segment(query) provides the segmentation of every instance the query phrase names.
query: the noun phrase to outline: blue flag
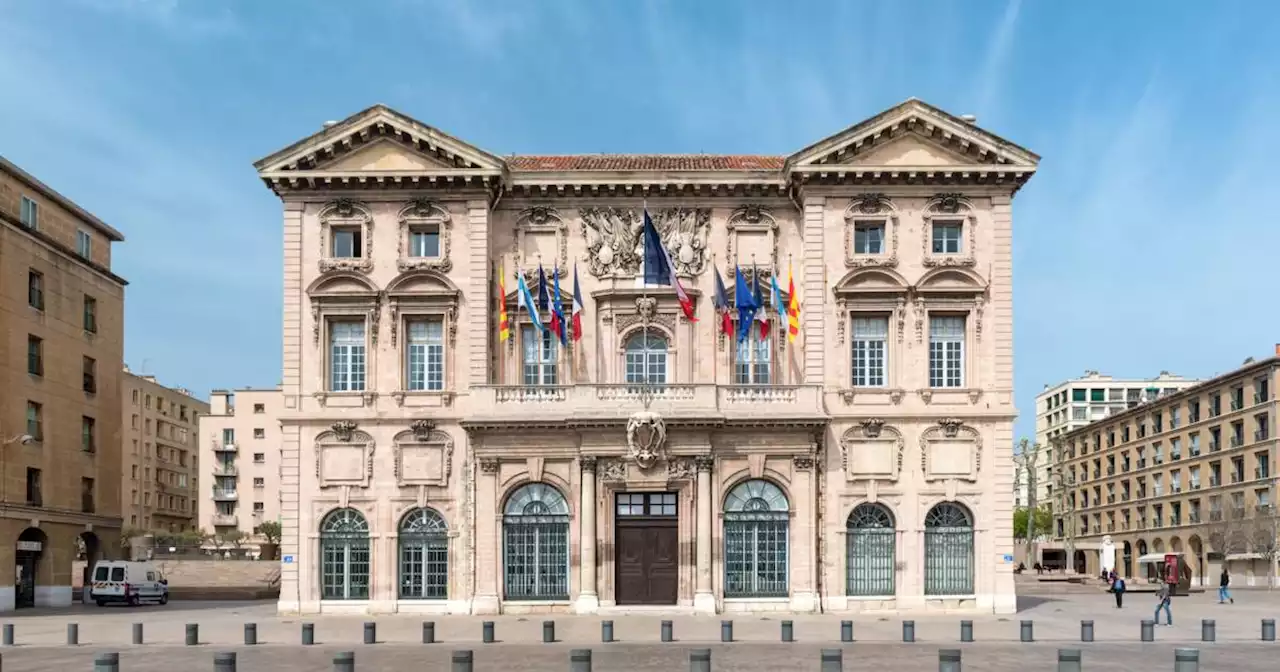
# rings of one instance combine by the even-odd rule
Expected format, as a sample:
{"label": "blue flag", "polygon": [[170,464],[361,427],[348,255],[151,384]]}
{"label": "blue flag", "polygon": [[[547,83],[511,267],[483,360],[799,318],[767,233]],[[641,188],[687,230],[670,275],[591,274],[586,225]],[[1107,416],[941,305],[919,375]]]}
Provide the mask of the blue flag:
{"label": "blue flag", "polygon": [[757,312],[759,308],[752,291],[740,269],[735,266],[735,305],[739,314],[738,334],[737,339],[739,343],[745,341],[748,337]]}
{"label": "blue flag", "polygon": [[559,283],[559,274],[557,269],[553,274],[554,292],[553,311],[551,320],[552,324],[552,328],[560,339],[562,345],[567,345],[567,326],[564,316],[562,298]]}
{"label": "blue flag", "polygon": [[528,313],[531,323],[540,331],[544,331],[545,327],[529,289],[524,279],[524,274],[521,272],[517,274],[518,280],[517,294],[518,306],[525,308]]}

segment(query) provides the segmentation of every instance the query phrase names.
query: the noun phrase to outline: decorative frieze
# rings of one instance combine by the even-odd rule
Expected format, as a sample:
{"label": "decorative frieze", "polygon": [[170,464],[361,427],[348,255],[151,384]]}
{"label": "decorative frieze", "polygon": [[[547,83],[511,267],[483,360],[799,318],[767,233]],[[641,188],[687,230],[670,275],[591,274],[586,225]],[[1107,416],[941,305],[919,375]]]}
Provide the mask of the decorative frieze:
{"label": "decorative frieze", "polygon": [[[580,213],[583,236],[587,244],[589,272],[599,278],[631,277],[640,273],[643,256],[643,214],[632,209],[607,207],[601,208],[584,208]],[[698,276],[704,269],[708,261],[708,241],[710,226],[710,208],[669,208],[649,212],[655,227],[671,255],[675,273],[684,276]]]}

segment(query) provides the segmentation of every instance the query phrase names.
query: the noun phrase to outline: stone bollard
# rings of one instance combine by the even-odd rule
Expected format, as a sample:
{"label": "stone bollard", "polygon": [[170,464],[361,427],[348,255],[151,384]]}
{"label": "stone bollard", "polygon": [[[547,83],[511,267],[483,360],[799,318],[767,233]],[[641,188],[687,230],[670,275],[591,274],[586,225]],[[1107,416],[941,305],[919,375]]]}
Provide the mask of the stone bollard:
{"label": "stone bollard", "polygon": [[721,642],[733,642],[733,620],[721,620]]}
{"label": "stone bollard", "polygon": [[1276,641],[1276,627],[1274,619],[1262,619],[1261,624],[1261,637],[1262,641]]}
{"label": "stone bollard", "polygon": [[144,623],[134,623],[132,626],[132,643],[135,645],[142,645],[144,642]]}
{"label": "stone bollard", "polygon": [[1090,620],[1081,620],[1081,642],[1094,642],[1094,621]]}
{"label": "stone bollard", "polygon": [[660,626],[660,637],[662,642],[673,642],[673,622],[669,620],[662,620]]}
{"label": "stone bollard", "polygon": [[690,672],[711,672],[711,653],[710,649],[695,649],[690,651]]}
{"label": "stone bollard", "polygon": [[821,655],[820,672],[842,672],[842,659],[843,653],[841,649],[821,649]]}
{"label": "stone bollard", "polygon": [[910,620],[902,622],[902,642],[915,642],[915,624],[913,620]]}
{"label": "stone bollard", "polygon": [[601,641],[605,643],[612,643],[614,640],[614,625],[612,620],[604,620],[601,625]]}
{"label": "stone bollard", "polygon": [[494,634],[494,622],[490,621],[484,621],[482,624],[482,642],[486,644],[494,643],[495,639]]}
{"label": "stone bollard", "polygon": [[355,672],[355,654],[351,651],[346,652],[340,652],[336,654],[333,659],[333,672]]}
{"label": "stone bollard", "polygon": [[367,645],[376,644],[377,640],[376,627],[376,622],[365,622],[363,628],[363,643]]}
{"label": "stone bollard", "polygon": [[307,646],[314,645],[314,623],[301,623],[301,644]]}
{"label": "stone bollard", "polygon": [[435,623],[430,621],[422,623],[422,644],[431,644],[435,643]]}
{"label": "stone bollard", "polygon": [[1033,628],[1033,621],[1029,620],[1020,621],[1020,641],[1029,643],[1034,641]]}
{"label": "stone bollard", "polygon": [[1081,672],[1082,668],[1081,661],[1082,658],[1080,649],[1058,649],[1058,672]]}
{"label": "stone bollard", "polygon": [[119,654],[114,652],[98,654],[95,658],[94,663],[94,672],[119,672]]}
{"label": "stone bollard", "polygon": [[66,644],[69,646],[76,646],[79,644],[78,639],[78,624],[74,623],[68,623],[66,630]]}
{"label": "stone bollard", "polygon": [[244,623],[244,644],[247,646],[257,645],[257,628],[256,623]]}
{"label": "stone bollard", "polygon": [[781,622],[781,642],[794,642],[794,633],[793,622],[789,620],[785,620]]}
{"label": "stone bollard", "polygon": [[1212,619],[1202,619],[1201,636],[1203,642],[1212,642],[1216,641],[1216,621]]}
{"label": "stone bollard", "polygon": [[592,668],[592,651],[589,649],[573,649],[570,653],[570,672],[591,672]]}
{"label": "stone bollard", "polygon": [[957,649],[943,649],[939,651],[939,672],[961,672],[962,668],[961,657],[961,651]]}
{"label": "stone bollard", "polygon": [[973,621],[969,620],[962,620],[960,628],[960,641],[966,643],[973,642]]}
{"label": "stone bollard", "polygon": [[451,672],[473,672],[473,652],[470,650],[454,650],[451,655]]}
{"label": "stone bollard", "polygon": [[190,646],[194,646],[199,644],[199,628],[198,624],[186,624],[185,629],[185,645]]}
{"label": "stone bollard", "polygon": [[1198,672],[1199,666],[1200,651],[1196,649],[1177,648],[1175,652],[1174,672]]}
{"label": "stone bollard", "polygon": [[14,636],[14,624],[10,623],[3,624],[2,633],[2,642],[3,646],[14,646],[15,639]]}
{"label": "stone bollard", "polygon": [[854,641],[853,636],[853,621],[849,620],[841,621],[841,642],[848,643]]}
{"label": "stone bollard", "polygon": [[1154,641],[1154,626],[1155,624],[1153,620],[1145,619],[1141,621],[1141,641],[1146,642],[1150,642]]}
{"label": "stone bollard", "polygon": [[236,672],[237,664],[237,654],[233,652],[223,652],[214,654],[214,672]]}
{"label": "stone bollard", "polygon": [[555,621],[544,621],[542,625],[542,643],[555,643]]}

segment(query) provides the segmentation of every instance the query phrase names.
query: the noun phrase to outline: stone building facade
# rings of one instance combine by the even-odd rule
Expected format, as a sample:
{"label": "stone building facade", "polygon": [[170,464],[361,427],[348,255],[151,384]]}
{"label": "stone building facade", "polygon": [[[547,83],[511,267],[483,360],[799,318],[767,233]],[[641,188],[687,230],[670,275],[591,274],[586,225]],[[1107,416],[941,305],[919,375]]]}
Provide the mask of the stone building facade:
{"label": "stone building facade", "polygon": [[[282,397],[280,388],[238,388],[229,390],[212,390],[210,398],[209,413],[201,416],[199,424],[199,449],[202,480],[211,485],[199,494],[199,528],[214,535],[205,546],[222,550],[237,546],[257,552],[269,540],[261,535],[260,528],[264,522],[279,522],[281,464],[280,459],[281,434],[280,419]],[[225,540],[236,538],[237,531],[240,537],[233,545]]]}
{"label": "stone building facade", "polygon": [[209,404],[195,397],[185,388],[164,386],[154,375],[134,374],[126,366],[121,378],[122,419],[122,514],[126,528],[136,533],[176,532],[199,529],[197,517],[201,478],[197,433],[199,418],[209,413]]}
{"label": "stone building facade", "polygon": [[123,366],[123,306],[126,281],[112,271],[113,244],[124,240],[121,233],[19,167],[0,157],[0,391],[0,569],[0,609],[71,605],[73,562],[79,557],[92,562],[102,556],[119,557],[121,526],[121,373]]}
{"label": "stone building facade", "polygon": [[[369,108],[254,164],[284,209],[284,353],[281,466],[282,612],[592,613],[648,605],[677,612],[947,610],[1013,612],[1011,198],[1035,171],[1039,157],[938,108],[911,100],[788,156],[620,155],[498,157],[380,105]],[[519,307],[519,279],[537,295],[540,271],[567,317],[580,296],[581,338],[562,344]],[[696,312],[689,320],[673,288],[644,285],[641,230],[647,209]],[[770,333],[748,324],[747,339],[723,335],[716,275],[722,275],[729,305],[758,279]],[[774,301],[774,282],[785,307],[793,287],[800,305],[794,341]],[[512,338],[499,338],[503,299]]]}

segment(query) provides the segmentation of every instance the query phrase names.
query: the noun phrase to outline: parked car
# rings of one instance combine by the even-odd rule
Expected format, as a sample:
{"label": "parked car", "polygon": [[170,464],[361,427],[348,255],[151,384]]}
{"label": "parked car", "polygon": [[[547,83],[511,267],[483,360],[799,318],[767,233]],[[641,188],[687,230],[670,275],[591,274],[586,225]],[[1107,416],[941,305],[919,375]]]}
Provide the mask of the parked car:
{"label": "parked car", "polygon": [[148,562],[118,561],[99,561],[94,568],[90,588],[92,598],[100,608],[108,603],[125,603],[132,606],[145,602],[157,602],[162,605],[167,604],[169,597],[168,582],[154,565]]}

